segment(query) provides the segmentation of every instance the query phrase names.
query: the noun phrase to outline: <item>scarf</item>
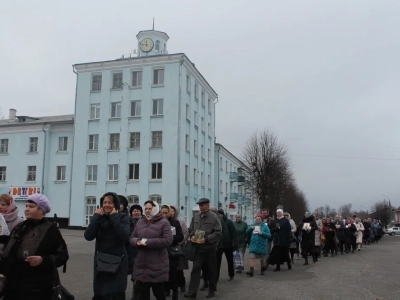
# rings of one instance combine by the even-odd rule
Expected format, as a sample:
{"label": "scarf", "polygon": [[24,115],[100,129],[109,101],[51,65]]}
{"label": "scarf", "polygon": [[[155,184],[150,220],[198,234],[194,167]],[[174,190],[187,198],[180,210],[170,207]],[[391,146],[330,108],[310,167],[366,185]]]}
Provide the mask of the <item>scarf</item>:
{"label": "scarf", "polygon": [[159,205],[156,201],[152,201],[152,203],[156,206],[153,206],[152,210],[149,216],[145,215],[145,216],[147,220],[150,220],[159,213],[160,209]]}

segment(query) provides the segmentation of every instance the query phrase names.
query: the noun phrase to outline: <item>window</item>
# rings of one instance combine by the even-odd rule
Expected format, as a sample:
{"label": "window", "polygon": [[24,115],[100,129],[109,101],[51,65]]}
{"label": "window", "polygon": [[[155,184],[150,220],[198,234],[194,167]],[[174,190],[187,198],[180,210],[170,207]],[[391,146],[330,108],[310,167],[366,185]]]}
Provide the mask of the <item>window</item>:
{"label": "window", "polygon": [[155,51],[159,51],[160,49],[160,41],[158,40],[156,40],[155,45]]}
{"label": "window", "polygon": [[232,172],[232,164],[230,164],[230,172]]}
{"label": "window", "polygon": [[189,120],[190,120],[190,108],[188,104],[186,104],[186,119]]}
{"label": "window", "polygon": [[130,139],[129,148],[132,149],[136,148],[140,148],[140,132],[134,132],[130,133]]}
{"label": "window", "polygon": [[228,183],[225,183],[225,193],[228,194]]}
{"label": "window", "polygon": [[27,181],[36,181],[36,166],[28,166],[27,179]]}
{"label": "window", "polygon": [[211,113],[211,100],[212,99],[208,98],[208,112]]}
{"label": "window", "polygon": [[208,159],[209,163],[211,161],[210,158],[211,160],[210,154],[210,152],[211,154],[210,149],[208,149]]}
{"label": "window", "polygon": [[113,133],[115,134],[110,134],[110,144],[109,149],[112,150],[119,150],[120,144],[120,134],[118,133]]}
{"label": "window", "polygon": [[220,169],[223,170],[223,166],[222,163],[223,165],[222,158],[223,157],[220,157]]}
{"label": "window", "polygon": [[88,196],[87,198],[86,196],[86,224],[87,226],[90,222],[90,219],[94,214],[96,210],[96,197],[92,196]]}
{"label": "window", "polygon": [[190,149],[190,139],[189,135],[186,135],[185,143],[185,147],[186,151],[188,151],[189,153]]}
{"label": "window", "polygon": [[201,129],[203,133],[205,131],[204,124],[204,119],[205,118],[201,117]]}
{"label": "window", "polygon": [[220,192],[222,195],[223,191],[222,190],[223,184],[222,180],[220,180]]}
{"label": "window", "polygon": [[128,201],[128,205],[131,206],[135,204],[139,204],[139,196],[135,195],[129,195],[131,196],[127,196]]}
{"label": "window", "polygon": [[208,187],[211,188],[211,175],[208,175]]}
{"label": "window", "polygon": [[121,116],[121,102],[114,102],[116,103],[112,103],[111,110],[111,118],[120,118]]}
{"label": "window", "polygon": [[133,71],[132,74],[132,87],[141,87],[142,85],[142,71]]}
{"label": "window", "polygon": [[212,137],[211,136],[211,126],[209,122],[208,124],[208,136]]}
{"label": "window", "polygon": [[1,166],[0,169],[0,181],[6,181],[6,171],[7,167],[5,166]]}
{"label": "window", "polygon": [[194,124],[196,128],[198,125],[198,119],[197,121],[198,116],[196,111],[194,111]]}
{"label": "window", "polygon": [[152,114],[155,115],[163,115],[163,99],[153,99],[153,107]]}
{"label": "window", "polygon": [[91,134],[93,135],[89,135],[89,143],[88,150],[98,150],[98,145],[99,135],[97,134]]}
{"label": "window", "polygon": [[120,73],[113,73],[113,83],[112,88],[114,89],[118,89],[122,88],[123,75],[122,72],[118,72]]}
{"label": "window", "polygon": [[136,164],[129,164],[129,170],[128,179],[131,180],[138,180],[139,178],[139,164],[135,163]]}
{"label": "window", "polygon": [[29,148],[29,152],[37,152],[38,150],[38,138],[36,137],[31,137],[30,140]]}
{"label": "window", "polygon": [[197,185],[198,183],[198,174],[197,169],[194,169],[194,173],[193,171],[194,177],[194,184]]}
{"label": "window", "polygon": [[198,155],[197,146],[197,140],[194,140],[194,155],[197,156]]}
{"label": "window", "polygon": [[63,152],[67,151],[68,137],[59,137],[58,152]]}
{"label": "window", "polygon": [[5,154],[9,153],[8,152],[8,139],[1,139],[0,142],[0,153]]}
{"label": "window", "polygon": [[204,145],[201,145],[201,158],[204,159]]}
{"label": "window", "polygon": [[156,148],[158,148],[162,147],[162,131],[153,131],[152,134],[152,143],[151,147]]}
{"label": "window", "polygon": [[202,107],[205,107],[205,94],[202,90],[201,95],[201,101]]}
{"label": "window", "polygon": [[97,165],[88,165],[87,168],[87,177],[86,181],[91,182],[97,182],[97,172],[98,168]]}
{"label": "window", "polygon": [[108,165],[108,180],[111,181],[118,181],[118,165],[116,164],[111,164],[113,165]]}
{"label": "window", "polygon": [[191,182],[190,181],[189,166],[187,165],[185,165],[185,182],[187,183]]}
{"label": "window", "polygon": [[163,85],[164,83],[164,69],[154,69],[153,72],[153,84],[156,85]]}
{"label": "window", "polygon": [[141,116],[141,101],[137,100],[138,101],[132,101],[131,104],[131,117],[136,117]]}
{"label": "window", "polygon": [[150,200],[155,201],[160,205],[162,204],[162,199],[161,195],[152,195],[148,198],[150,198]]}
{"label": "window", "polygon": [[93,75],[92,78],[92,91],[99,91],[101,90],[102,82],[102,75],[100,74],[96,75]]}
{"label": "window", "polygon": [[66,175],[66,166],[57,166],[57,173],[56,180],[59,181],[65,181]]}
{"label": "window", "polygon": [[96,119],[100,119],[100,104],[92,104],[90,110],[90,119],[92,120]]}
{"label": "window", "polygon": [[152,163],[152,168],[151,179],[162,179],[162,163]]}
{"label": "window", "polygon": [[189,92],[190,94],[191,88],[191,84],[190,75],[187,74],[186,79],[186,88],[187,92]]}
{"label": "window", "polygon": [[204,172],[201,172],[201,186],[204,187],[205,186],[204,177]]}
{"label": "window", "polygon": [[198,100],[198,85],[196,82],[194,88],[195,99]]}
{"label": "window", "polygon": [[226,160],[225,171],[228,172],[228,162]]}

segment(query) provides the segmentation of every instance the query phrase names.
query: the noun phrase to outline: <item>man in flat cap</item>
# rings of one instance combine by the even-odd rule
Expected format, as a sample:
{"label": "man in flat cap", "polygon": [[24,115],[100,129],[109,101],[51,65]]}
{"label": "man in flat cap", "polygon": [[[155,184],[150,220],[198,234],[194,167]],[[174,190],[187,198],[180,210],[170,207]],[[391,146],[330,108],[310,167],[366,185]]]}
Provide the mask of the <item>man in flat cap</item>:
{"label": "man in flat cap", "polygon": [[207,298],[211,298],[215,296],[217,281],[217,261],[216,250],[222,232],[221,223],[217,215],[209,210],[210,206],[210,200],[206,198],[201,198],[197,203],[199,206],[200,212],[193,217],[189,228],[190,238],[196,248],[196,253],[193,261],[193,265],[188,293],[184,295],[186,298],[195,299],[196,298],[200,283],[200,274],[202,269],[203,263],[206,263],[208,268],[209,289]]}

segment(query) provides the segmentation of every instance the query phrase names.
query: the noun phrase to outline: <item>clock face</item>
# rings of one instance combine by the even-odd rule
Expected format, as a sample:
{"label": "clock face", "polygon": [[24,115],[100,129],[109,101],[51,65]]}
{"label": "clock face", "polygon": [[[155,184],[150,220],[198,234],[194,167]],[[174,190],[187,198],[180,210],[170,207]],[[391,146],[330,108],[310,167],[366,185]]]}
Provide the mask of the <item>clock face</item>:
{"label": "clock face", "polygon": [[154,43],[150,38],[147,38],[143,39],[140,43],[140,48],[143,52],[147,52],[151,51],[154,45]]}

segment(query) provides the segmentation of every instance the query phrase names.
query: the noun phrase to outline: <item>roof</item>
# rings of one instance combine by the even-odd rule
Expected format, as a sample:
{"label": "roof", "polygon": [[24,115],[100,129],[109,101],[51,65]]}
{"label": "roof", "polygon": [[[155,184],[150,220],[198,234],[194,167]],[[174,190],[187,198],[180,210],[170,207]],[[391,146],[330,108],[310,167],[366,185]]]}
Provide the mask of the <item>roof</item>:
{"label": "roof", "polygon": [[49,116],[41,117],[35,117],[21,116],[17,116],[17,118],[20,118],[25,117],[29,119],[28,121],[22,122],[10,120],[8,119],[0,120],[0,126],[12,126],[31,125],[49,123],[73,123],[74,119],[74,114],[68,115]]}
{"label": "roof", "polygon": [[235,159],[241,163],[243,168],[246,168],[249,172],[249,168],[247,166],[242,160],[238,158],[233,154],[226,148],[222,145],[218,143],[215,143],[215,147],[218,148],[225,150],[225,151],[229,154]]}

